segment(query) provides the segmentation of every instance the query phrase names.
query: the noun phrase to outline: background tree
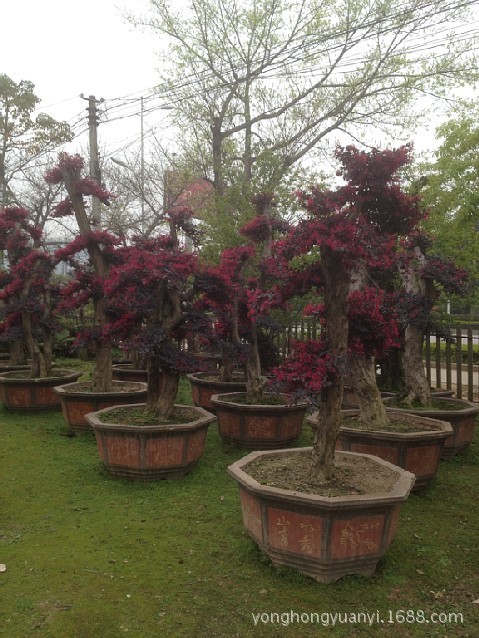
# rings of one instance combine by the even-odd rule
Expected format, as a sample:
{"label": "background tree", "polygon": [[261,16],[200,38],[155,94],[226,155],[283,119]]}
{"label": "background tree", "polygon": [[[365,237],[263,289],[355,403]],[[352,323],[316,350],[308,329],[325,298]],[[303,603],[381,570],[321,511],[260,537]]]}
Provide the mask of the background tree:
{"label": "background tree", "polygon": [[466,299],[469,304],[479,305],[479,109],[476,104],[466,104],[457,111],[455,116],[437,129],[437,137],[442,141],[435,154],[436,158],[434,163],[420,167],[424,178],[421,193],[425,202],[430,208],[429,218],[424,226],[434,233],[435,241],[435,250],[450,258],[458,265],[468,270],[473,285],[469,295]]}
{"label": "background tree", "polygon": [[30,377],[45,377],[49,375],[52,367],[52,358],[54,331],[59,327],[53,316],[53,310],[59,296],[59,285],[53,281],[52,277],[55,265],[54,259],[41,247],[41,229],[32,222],[29,212],[19,207],[12,206],[4,208],[0,215],[0,249],[5,250],[9,257],[8,267],[0,275],[0,299],[4,316],[0,328],[1,339],[11,344],[11,354],[10,359],[13,364],[30,362]]}
{"label": "background tree", "polygon": [[325,151],[331,133],[363,136],[364,128],[386,130],[392,126],[403,125],[412,129],[419,116],[412,103],[426,94],[438,96],[450,94],[451,87],[465,83],[477,76],[473,40],[456,34],[450,27],[465,24],[469,1],[459,3],[448,0],[415,0],[366,3],[349,0],[335,0],[326,4],[317,0],[251,0],[239,3],[232,0],[198,0],[177,6],[165,0],[149,0],[149,15],[131,19],[134,23],[156,30],[164,43],[159,91],[175,105],[176,122],[181,142],[198,161],[204,176],[212,180],[219,205],[234,183],[233,198],[222,210],[231,212],[248,202],[252,192],[274,192],[284,176],[300,160]]}
{"label": "background tree", "polygon": [[0,74],[0,208],[16,201],[16,195],[12,188],[12,181],[17,176],[29,165],[38,159],[39,155],[52,149],[63,143],[72,140],[73,136],[67,123],[57,121],[43,113],[34,114],[40,101],[34,92],[34,85],[31,81],[22,80],[17,83],[5,74]]}

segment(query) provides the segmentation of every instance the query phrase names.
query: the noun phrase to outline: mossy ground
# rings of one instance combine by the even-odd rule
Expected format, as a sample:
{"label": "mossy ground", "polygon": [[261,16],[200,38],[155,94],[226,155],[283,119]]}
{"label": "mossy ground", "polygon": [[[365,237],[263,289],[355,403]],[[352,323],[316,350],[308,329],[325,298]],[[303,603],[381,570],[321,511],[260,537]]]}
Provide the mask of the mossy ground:
{"label": "mossy ground", "polygon": [[[360,636],[383,636],[468,638],[478,637],[479,600],[479,435],[467,452],[451,461],[442,461],[436,483],[423,495],[411,495],[402,510],[397,536],[373,578],[348,577],[329,585],[319,584],[288,569],[273,567],[243,531],[237,486],[226,473],[226,467],[247,452],[223,443],[214,424],[209,428],[205,456],[191,474],[178,481],[161,481],[145,484],[113,478],[101,467],[93,436],[70,438],[60,412],[29,415],[10,414],[0,407],[0,563],[7,565],[0,577],[0,634],[13,638],[117,638],[122,635],[138,638],[175,637]],[[414,612],[419,620],[434,613],[462,614],[465,622],[438,624],[407,621],[401,610]],[[325,628],[326,615],[368,613],[374,617],[372,623],[341,623]],[[303,614],[318,613],[320,622],[299,622],[289,613]],[[183,382],[179,403],[191,402],[188,384]],[[309,445],[312,437],[307,425],[298,445]],[[252,614],[279,614],[275,616],[258,617],[256,626]],[[398,612],[400,622],[389,624]]]}

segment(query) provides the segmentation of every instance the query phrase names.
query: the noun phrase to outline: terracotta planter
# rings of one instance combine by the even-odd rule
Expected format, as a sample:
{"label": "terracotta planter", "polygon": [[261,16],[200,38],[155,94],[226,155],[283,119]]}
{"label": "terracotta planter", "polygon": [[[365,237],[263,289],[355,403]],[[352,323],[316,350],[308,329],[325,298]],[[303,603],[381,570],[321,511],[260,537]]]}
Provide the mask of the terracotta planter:
{"label": "terracotta planter", "polygon": [[[208,427],[215,420],[215,416],[200,407],[180,406],[196,411],[197,419],[189,423],[146,426],[136,426],[117,423],[104,423],[98,416],[107,414],[116,408],[107,408],[87,415],[86,419],[94,430],[101,460],[110,473],[116,476],[144,480],[181,478],[191,470],[202,456]],[[138,408],[136,404],[126,408]]]}
{"label": "terracotta planter", "polygon": [[[30,366],[28,365],[11,365],[8,359],[0,360],[0,374],[7,372],[18,370],[22,371],[23,370],[29,370]],[[0,385],[0,402],[4,402],[5,392],[5,385]]]}
{"label": "terracotta planter", "polygon": [[81,376],[82,372],[78,371],[63,369],[59,369],[52,370],[52,376],[44,378],[30,378],[18,376],[18,370],[5,372],[2,372],[0,376],[0,396],[2,401],[7,408],[12,411],[34,411],[60,408],[60,399],[55,391],[55,387],[64,382],[72,382],[76,380]]}
{"label": "terracotta planter", "polygon": [[393,412],[400,413],[408,413],[449,422],[452,428],[452,432],[445,442],[441,454],[441,458],[446,460],[452,458],[456,455],[465,451],[469,446],[473,438],[477,415],[479,414],[479,404],[460,399],[446,397],[440,399],[453,406],[457,406],[457,409],[450,410],[448,409],[402,409],[390,406],[386,400],[386,409],[389,413]]}
{"label": "terracotta planter", "polygon": [[[398,478],[390,489],[382,493],[335,497],[329,497],[261,485],[248,474],[248,463],[267,454],[301,453],[310,454],[312,448],[297,448],[292,450],[253,452],[230,466],[227,471],[237,482],[239,486],[244,526],[247,532],[274,564],[288,566],[321,582],[329,583],[349,574],[373,575],[378,562],[386,552],[395,534],[402,502],[406,500],[414,482],[414,475],[376,457],[368,457],[379,465],[393,469]],[[346,455],[353,457],[368,456],[338,451],[337,456]]]}
{"label": "terracotta planter", "polygon": [[215,408],[210,400],[213,395],[231,392],[246,392],[246,384],[244,377],[241,373],[234,375],[237,379],[231,382],[222,382],[217,380],[220,373],[210,372],[198,372],[186,375],[191,385],[192,394],[192,398],[194,405],[201,407],[209,411],[215,412]]}
{"label": "terracotta planter", "polygon": [[68,425],[71,432],[76,435],[87,433],[93,433],[93,429],[85,418],[85,414],[115,405],[141,403],[146,400],[147,387],[145,383],[135,382],[115,381],[113,385],[115,391],[109,392],[100,392],[94,393],[87,390],[78,391],[79,384],[72,383],[58,386],[55,389],[61,403],[63,416]]}
{"label": "terracotta planter", "polygon": [[114,380],[124,381],[131,382],[142,382],[146,383],[148,379],[148,374],[147,370],[134,368],[132,364],[116,364],[112,366],[112,375]]}
{"label": "terracotta planter", "polygon": [[[388,414],[392,424],[397,417],[417,427],[417,431],[408,432],[382,431],[365,431],[349,427],[341,426],[336,445],[337,450],[365,453],[377,456],[414,474],[416,478],[413,490],[417,492],[426,489],[435,480],[445,440],[452,434],[452,428],[448,422],[409,414],[398,415]],[[342,411],[344,415],[357,415],[357,411]]]}
{"label": "terracotta planter", "polygon": [[286,396],[282,405],[255,404],[249,405],[239,401],[246,395],[242,393],[228,393],[211,396],[211,401],[216,411],[219,433],[224,440],[244,448],[258,450],[285,447],[297,440],[301,434],[303,423],[307,408],[307,404],[288,405]]}

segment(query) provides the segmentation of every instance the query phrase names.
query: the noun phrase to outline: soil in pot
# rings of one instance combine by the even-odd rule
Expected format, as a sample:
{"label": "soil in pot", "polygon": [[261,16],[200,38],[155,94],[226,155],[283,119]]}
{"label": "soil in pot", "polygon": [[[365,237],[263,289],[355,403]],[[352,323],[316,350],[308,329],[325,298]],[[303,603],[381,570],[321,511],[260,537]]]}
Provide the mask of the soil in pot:
{"label": "soil in pot", "polygon": [[409,406],[393,399],[385,399],[387,413],[408,413],[449,422],[452,428],[452,433],[445,441],[441,455],[442,459],[448,460],[465,451],[472,441],[477,417],[479,413],[479,404],[461,399],[433,397],[431,406],[425,407],[418,405]]}
{"label": "soil in pot", "polygon": [[273,456],[263,457],[251,462],[244,468],[252,478],[262,484],[283,489],[331,497],[384,492],[391,488],[397,479],[397,472],[386,466],[379,466],[366,456],[355,458],[339,456],[335,461],[335,470],[334,477],[328,482],[322,482],[309,476],[309,469],[311,462],[311,454],[285,453],[280,456]]}
{"label": "soil in pot", "polygon": [[63,416],[69,427],[69,432],[74,435],[89,434],[94,432],[85,417],[86,414],[119,404],[121,405],[145,402],[147,391],[147,383],[137,382],[114,381],[112,392],[93,392],[91,382],[85,381],[58,386],[54,389],[58,393],[62,409]]}

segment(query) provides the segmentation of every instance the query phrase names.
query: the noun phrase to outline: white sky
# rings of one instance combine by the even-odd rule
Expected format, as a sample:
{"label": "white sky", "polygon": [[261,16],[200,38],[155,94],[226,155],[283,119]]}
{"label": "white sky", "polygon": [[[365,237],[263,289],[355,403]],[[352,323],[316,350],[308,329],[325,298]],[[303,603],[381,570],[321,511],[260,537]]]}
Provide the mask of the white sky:
{"label": "white sky", "polygon": [[[161,45],[158,36],[142,32],[128,24],[122,14],[127,13],[139,14],[147,10],[148,0],[80,0],[76,3],[60,0],[4,0],[1,7],[2,32],[0,38],[0,73],[4,73],[17,82],[23,79],[35,83],[35,93],[42,101],[38,109],[74,126],[76,132],[87,127],[87,102],[79,97],[81,93],[106,99],[101,109],[106,109],[98,132],[100,152],[121,156],[124,148],[139,142],[140,132],[140,94],[145,95],[158,81],[156,70],[158,63],[156,53]],[[150,113],[146,110],[144,120],[145,134],[154,127],[168,135],[168,112],[160,109]],[[434,147],[434,129],[438,122],[434,121],[421,137],[415,136],[416,150]],[[86,135],[73,143],[86,148]]]}
{"label": "white sky", "polygon": [[[75,124],[84,118],[85,129],[87,124],[86,101],[79,98],[80,94],[105,98],[105,107],[116,107],[117,111],[105,116],[99,128],[99,144],[114,149],[140,133],[139,116],[108,122],[106,118],[112,119],[122,113],[115,98],[130,96],[136,98],[122,114],[140,111],[139,94],[144,94],[158,82],[156,70],[158,64],[155,52],[158,48],[155,37],[142,32],[128,24],[122,15],[125,11],[138,14],[146,9],[147,0],[81,0],[76,3],[59,0],[10,0],[1,4],[2,32],[0,38],[0,71],[16,82],[27,79],[35,84],[35,93],[41,100],[38,110],[45,112],[57,119]],[[145,116],[147,127],[149,116]]]}

